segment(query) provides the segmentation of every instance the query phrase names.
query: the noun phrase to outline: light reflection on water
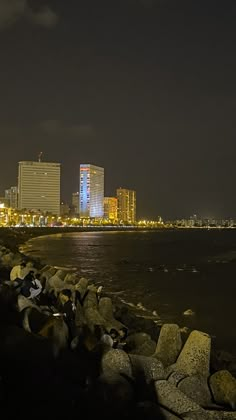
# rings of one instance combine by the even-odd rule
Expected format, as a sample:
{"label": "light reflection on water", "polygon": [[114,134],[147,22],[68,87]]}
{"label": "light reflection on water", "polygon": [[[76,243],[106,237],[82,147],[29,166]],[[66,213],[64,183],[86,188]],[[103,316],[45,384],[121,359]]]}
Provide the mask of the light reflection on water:
{"label": "light reflection on water", "polygon": [[[94,283],[103,284],[105,292],[118,293],[123,290],[120,295],[127,301],[136,304],[140,303],[152,311],[157,311],[165,322],[178,322],[182,326],[188,326],[206,331],[214,335],[220,344],[232,351],[236,348],[236,332],[224,326],[232,325],[232,319],[236,318],[235,300],[236,284],[236,264],[230,260],[235,259],[236,241],[236,231],[196,231],[183,230],[179,231],[143,232],[85,232],[55,235],[33,239],[23,248],[24,252],[35,257],[40,257],[46,264],[73,267],[77,267],[82,276],[86,276]],[[192,317],[185,317],[181,314],[187,309],[191,309],[196,315]]]}

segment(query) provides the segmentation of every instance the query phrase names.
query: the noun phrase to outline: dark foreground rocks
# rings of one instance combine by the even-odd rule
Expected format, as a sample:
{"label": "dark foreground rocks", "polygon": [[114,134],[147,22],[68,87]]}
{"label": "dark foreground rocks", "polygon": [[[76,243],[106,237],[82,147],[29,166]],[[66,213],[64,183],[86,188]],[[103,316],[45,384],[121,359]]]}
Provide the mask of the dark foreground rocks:
{"label": "dark foreground rocks", "polygon": [[[55,341],[55,336],[47,334],[43,337],[37,329],[33,332],[29,321],[26,329],[25,316],[30,322],[33,311],[43,311],[42,307],[36,305],[26,299],[22,311],[17,306],[18,302],[10,288],[0,288],[0,401],[3,418],[40,418],[69,417],[116,419],[124,418],[176,420],[180,419],[219,420],[236,419],[236,380],[228,369],[213,369],[211,337],[206,333],[195,330],[190,333],[183,344],[180,328],[175,324],[165,324],[161,327],[148,320],[135,319],[133,314],[115,304],[106,296],[98,296],[97,288],[75,274],[47,266],[40,270],[41,280],[45,285],[46,295],[57,295],[61,289],[70,287],[74,294],[79,293],[81,301],[77,305],[75,322],[78,334],[71,345],[67,339]],[[127,327],[128,332],[125,349],[102,347],[94,335],[97,325],[109,332],[113,328]],[[8,277],[10,268],[20,256],[2,246],[0,250],[0,263]],[[62,326],[57,328],[57,337],[66,338]]]}

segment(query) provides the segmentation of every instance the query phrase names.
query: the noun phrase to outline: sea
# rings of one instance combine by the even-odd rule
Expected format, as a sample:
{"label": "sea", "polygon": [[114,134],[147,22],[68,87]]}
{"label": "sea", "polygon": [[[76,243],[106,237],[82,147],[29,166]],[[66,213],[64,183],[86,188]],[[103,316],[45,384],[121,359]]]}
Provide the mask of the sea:
{"label": "sea", "polygon": [[39,258],[43,263],[59,267],[76,268],[82,277],[87,277],[91,283],[103,286],[104,292],[112,297],[113,295],[126,305],[136,309],[140,316],[156,319],[160,317],[161,322],[176,323],[183,329],[196,329],[209,333],[216,347],[236,355],[236,229],[178,229],[168,230],[164,229],[156,231],[80,232],[43,236],[32,239],[22,246],[21,251],[27,255]]}

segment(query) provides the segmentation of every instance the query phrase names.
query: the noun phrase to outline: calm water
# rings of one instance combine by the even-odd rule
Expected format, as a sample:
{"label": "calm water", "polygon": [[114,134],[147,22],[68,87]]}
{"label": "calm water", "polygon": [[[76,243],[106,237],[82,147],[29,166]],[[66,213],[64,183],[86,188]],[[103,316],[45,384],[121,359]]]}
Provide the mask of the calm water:
{"label": "calm water", "polygon": [[[47,236],[33,239],[24,246],[23,252],[39,257],[44,262],[51,265],[68,266],[78,267],[81,275],[85,276],[95,283],[102,284],[106,292],[115,293],[121,298],[136,305],[140,303],[150,311],[157,311],[163,321],[176,322],[182,327],[197,328],[210,333],[217,345],[236,354],[236,331],[235,327],[236,315],[236,230],[176,230],[171,231],[149,232],[86,232]],[[186,309],[190,309],[196,314],[187,318],[182,314]]]}

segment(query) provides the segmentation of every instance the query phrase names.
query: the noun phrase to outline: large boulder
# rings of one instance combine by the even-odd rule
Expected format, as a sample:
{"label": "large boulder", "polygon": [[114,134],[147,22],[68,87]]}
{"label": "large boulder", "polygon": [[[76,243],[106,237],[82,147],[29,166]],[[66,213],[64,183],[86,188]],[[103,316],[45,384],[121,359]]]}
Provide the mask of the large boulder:
{"label": "large boulder", "polygon": [[132,387],[129,381],[128,381],[122,376],[120,374],[112,371],[101,374],[95,383],[94,390],[94,402],[92,401],[91,403],[96,405],[101,418],[108,418],[106,413],[113,413],[110,417],[118,418],[122,418],[123,414],[132,407],[134,400],[134,392]]}
{"label": "large boulder", "polygon": [[58,276],[58,272],[56,272],[53,276],[48,279],[47,284],[47,290],[49,293],[52,292],[57,296],[57,295],[61,290],[66,289],[70,289],[72,293],[73,296],[74,292],[74,286],[70,284],[67,284]]}
{"label": "large boulder", "polygon": [[102,358],[101,365],[102,372],[105,374],[108,374],[113,371],[114,372],[125,375],[127,377],[132,377],[132,367],[130,359],[128,355],[124,351],[117,349],[111,349],[104,354]]}
{"label": "large boulder", "polygon": [[86,323],[86,321],[84,313],[83,308],[79,301],[78,300],[76,304],[75,319],[75,324],[77,328],[82,328]]}
{"label": "large boulder", "polygon": [[173,413],[173,414],[181,416],[187,413],[195,412],[199,412],[199,420],[204,419],[203,414],[204,416],[204,410],[197,404],[193,400],[189,398],[182,392],[173,385],[168,382],[169,381],[164,380],[160,380],[155,383],[155,388],[156,392],[157,400],[160,405]]}
{"label": "large boulder", "polygon": [[236,379],[226,370],[222,370],[213,374],[209,379],[209,383],[212,394],[216,403],[221,404],[229,405],[231,408],[236,409]]}
{"label": "large boulder", "polygon": [[80,294],[81,300],[82,301],[87,291],[88,285],[88,279],[87,279],[83,277],[78,281],[78,282],[75,287],[76,291]]}
{"label": "large boulder", "polygon": [[138,377],[143,376],[147,384],[160,379],[164,379],[165,374],[164,369],[162,362],[161,362],[156,359],[152,357],[148,357],[135,355],[129,355],[130,360],[131,362],[133,374],[134,377]]}
{"label": "large boulder", "polygon": [[105,325],[105,321],[104,320],[97,309],[91,308],[88,308],[84,309],[84,314],[86,323],[91,331],[94,332],[95,330],[95,326],[100,325],[100,326],[104,326]]}
{"label": "large boulder", "polygon": [[13,267],[15,264],[15,257],[14,253],[10,252],[9,252],[2,255],[1,262],[3,266],[9,267]]}
{"label": "large boulder", "polygon": [[93,333],[95,326],[96,325],[100,325],[104,326],[105,325],[105,321],[103,317],[101,315],[98,310],[98,303],[97,296],[95,292],[91,290],[89,290],[86,295],[84,299],[83,305],[84,315],[88,326]]}
{"label": "large boulder", "polygon": [[109,297],[104,297],[99,300],[98,308],[99,312],[105,321],[105,327],[107,331],[110,331],[112,328],[117,330],[117,331],[124,326],[123,324],[115,319],[113,315],[113,308],[112,301]]}
{"label": "large boulder", "polygon": [[126,340],[126,349],[129,353],[134,354],[146,356],[152,356],[154,352],[156,347],[156,343],[151,339],[151,336],[143,332],[140,332],[129,335],[128,336]]}
{"label": "large boulder", "polygon": [[206,377],[202,377],[194,375],[195,376],[190,376],[182,379],[178,384],[178,389],[198,404],[203,407],[207,407],[208,406],[212,403],[212,399],[210,391],[208,386],[207,379]]}
{"label": "large boulder", "polygon": [[85,310],[89,308],[92,308],[98,310],[98,301],[97,296],[95,291],[93,291],[89,290],[86,295],[84,299],[83,305],[84,309]]}
{"label": "large boulder", "polygon": [[161,360],[164,366],[168,366],[176,362],[178,356],[181,350],[182,346],[182,341],[179,326],[176,324],[164,324],[161,329],[157,344],[156,350],[154,355],[157,359]]}
{"label": "large boulder", "polygon": [[64,282],[70,284],[75,285],[77,283],[78,277],[78,273],[74,272],[72,273],[67,273],[64,279]]}
{"label": "large boulder", "polygon": [[211,345],[211,339],[209,335],[200,331],[194,330],[190,334],[176,362],[176,369],[181,371],[189,375],[209,376],[210,357]]}
{"label": "large boulder", "polygon": [[56,272],[57,277],[58,277],[62,280],[64,280],[66,276],[68,273],[66,270],[62,269],[58,269]]}
{"label": "large boulder", "polygon": [[155,341],[151,340],[148,340],[144,342],[143,341],[142,345],[141,345],[130,352],[132,354],[134,354],[144,356],[152,357],[155,349],[156,345]]}
{"label": "large boulder", "polygon": [[133,334],[139,332],[145,331],[149,336],[156,342],[159,335],[160,327],[157,326],[153,319],[148,319],[144,317],[139,315],[131,308],[123,304],[117,304],[117,301],[114,305],[114,317],[118,320],[128,328],[130,334]]}
{"label": "large boulder", "polygon": [[211,362],[211,372],[215,372],[221,370],[227,370],[236,377],[236,356],[235,356],[227,351],[215,349],[214,346],[211,351],[211,359],[210,364]]}

